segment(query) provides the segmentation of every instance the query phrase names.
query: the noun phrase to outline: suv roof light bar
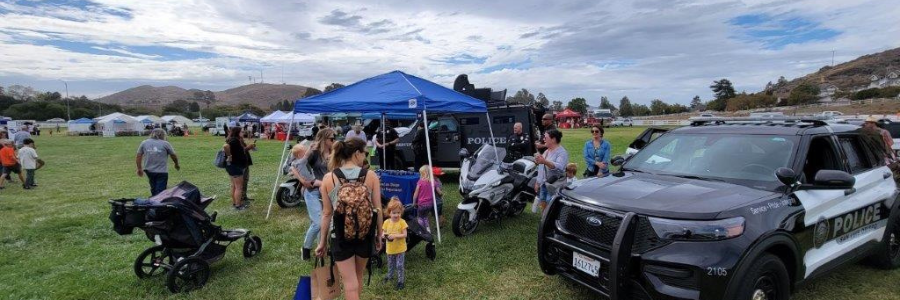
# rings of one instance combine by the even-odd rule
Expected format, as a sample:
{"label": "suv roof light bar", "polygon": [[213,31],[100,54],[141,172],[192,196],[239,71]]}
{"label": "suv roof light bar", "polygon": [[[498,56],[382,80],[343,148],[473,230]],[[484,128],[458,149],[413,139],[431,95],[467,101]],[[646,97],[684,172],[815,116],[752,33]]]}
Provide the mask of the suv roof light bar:
{"label": "suv roof light bar", "polygon": [[739,118],[712,118],[704,120],[695,120],[691,122],[691,126],[717,125],[732,124],[755,125],[768,125],[779,124],[779,123],[787,125],[802,125],[809,124],[816,127],[829,125],[828,123],[822,120],[804,118],[788,117],[747,117]]}

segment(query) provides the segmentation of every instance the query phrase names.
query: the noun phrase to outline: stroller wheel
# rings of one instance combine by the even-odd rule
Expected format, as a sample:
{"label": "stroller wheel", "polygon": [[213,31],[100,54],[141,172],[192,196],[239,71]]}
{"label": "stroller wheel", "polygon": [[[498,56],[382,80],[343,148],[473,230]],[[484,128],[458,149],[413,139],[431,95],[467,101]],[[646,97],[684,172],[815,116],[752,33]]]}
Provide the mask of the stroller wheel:
{"label": "stroller wheel", "polygon": [[433,261],[436,259],[436,249],[434,244],[432,243],[428,243],[426,246],[425,253],[426,251],[426,257]]}
{"label": "stroller wheel", "polygon": [[166,255],[164,247],[157,245],[143,251],[137,258],[134,263],[134,271],[138,278],[148,278],[165,272],[165,270],[170,266],[164,261],[168,258],[171,263],[171,258]]}
{"label": "stroller wheel", "polygon": [[245,258],[250,258],[257,255],[262,249],[262,243],[261,239],[257,236],[252,236],[246,239],[245,238],[243,249],[243,254]]}
{"label": "stroller wheel", "polygon": [[189,292],[189,291],[203,287],[208,280],[210,273],[210,269],[209,265],[205,260],[195,257],[190,257],[177,262],[169,272],[167,276],[167,288],[173,293]]}

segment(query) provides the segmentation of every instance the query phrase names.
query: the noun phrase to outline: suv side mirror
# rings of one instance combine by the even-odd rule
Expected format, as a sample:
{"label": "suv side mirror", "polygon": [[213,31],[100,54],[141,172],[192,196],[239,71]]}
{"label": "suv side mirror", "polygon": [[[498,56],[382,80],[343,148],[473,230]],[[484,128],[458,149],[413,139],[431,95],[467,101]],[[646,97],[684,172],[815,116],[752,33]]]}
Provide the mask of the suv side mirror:
{"label": "suv side mirror", "polygon": [[611,164],[618,167],[624,164],[625,160],[624,156],[618,155],[611,159]]}
{"label": "suv side mirror", "polygon": [[795,172],[789,168],[782,167],[777,169],[775,173],[776,176],[780,182],[787,186],[792,186],[798,182]]}
{"label": "suv side mirror", "polygon": [[814,189],[821,189],[846,190],[853,189],[855,182],[855,177],[846,172],[838,170],[821,170],[816,173],[814,181]]}

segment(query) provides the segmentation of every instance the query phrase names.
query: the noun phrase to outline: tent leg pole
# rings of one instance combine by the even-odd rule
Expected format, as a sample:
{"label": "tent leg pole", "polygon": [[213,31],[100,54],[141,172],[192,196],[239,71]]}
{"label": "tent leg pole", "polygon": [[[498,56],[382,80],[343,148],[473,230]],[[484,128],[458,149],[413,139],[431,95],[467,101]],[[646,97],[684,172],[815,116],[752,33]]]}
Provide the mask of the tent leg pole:
{"label": "tent leg pole", "polygon": [[[427,109],[423,109],[423,121],[425,124],[426,129],[425,133],[428,162],[429,167],[433,169],[429,171],[430,181],[434,186],[434,182],[433,166],[431,154],[430,141],[428,129]],[[438,243],[441,243],[441,232],[438,211],[436,192],[434,188],[432,188],[431,191],[434,202],[433,206],[435,219],[436,229],[438,239]],[[415,199],[412,200],[415,201]]]}
{"label": "tent leg pole", "polygon": [[380,164],[382,166],[380,166],[382,170],[387,170],[386,165],[386,133],[386,124],[385,113],[382,113],[381,125],[382,133],[382,149],[381,151],[383,155],[382,160]]}
{"label": "tent leg pole", "polygon": [[496,144],[494,136],[492,129],[492,120],[491,120],[489,112],[486,112],[486,116],[490,134],[491,138],[491,145],[493,146],[495,155],[498,165],[499,165],[502,160],[503,159],[498,156]]}
{"label": "tent leg pole", "polygon": [[268,219],[270,215],[275,195],[277,191],[278,185],[282,171],[282,167],[284,163],[285,157],[285,153],[287,149],[288,144],[290,140],[290,135],[293,124],[295,114],[292,114],[291,123],[289,124],[288,131],[282,151],[281,157],[276,174],[276,177],[272,192],[268,206],[267,210],[266,219]]}

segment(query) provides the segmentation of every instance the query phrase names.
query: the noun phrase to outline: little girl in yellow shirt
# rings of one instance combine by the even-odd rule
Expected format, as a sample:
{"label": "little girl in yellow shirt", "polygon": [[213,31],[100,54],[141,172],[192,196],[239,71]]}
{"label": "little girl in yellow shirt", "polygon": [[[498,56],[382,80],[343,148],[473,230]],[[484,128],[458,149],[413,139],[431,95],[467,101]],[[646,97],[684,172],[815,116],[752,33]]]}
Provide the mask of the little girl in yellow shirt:
{"label": "little girl in yellow shirt", "polygon": [[390,281],[396,271],[398,282],[396,286],[397,291],[405,288],[405,274],[404,267],[405,253],[407,250],[406,238],[408,225],[401,217],[404,209],[398,197],[394,196],[390,200],[385,211],[389,214],[390,218],[384,221],[383,226],[383,238],[387,241],[386,246],[386,251],[388,263],[388,273],[382,281],[386,283]]}

